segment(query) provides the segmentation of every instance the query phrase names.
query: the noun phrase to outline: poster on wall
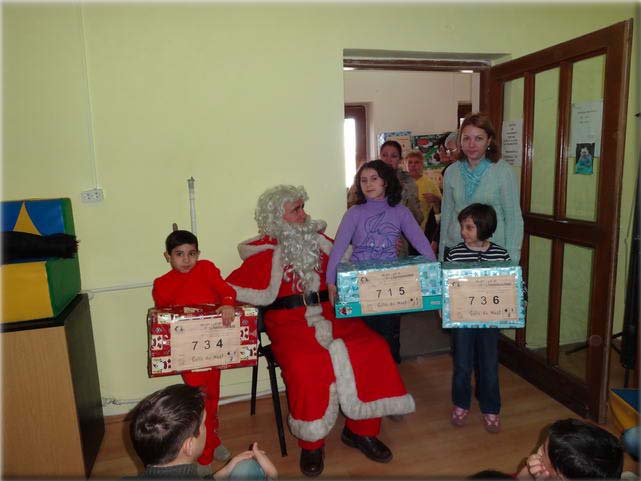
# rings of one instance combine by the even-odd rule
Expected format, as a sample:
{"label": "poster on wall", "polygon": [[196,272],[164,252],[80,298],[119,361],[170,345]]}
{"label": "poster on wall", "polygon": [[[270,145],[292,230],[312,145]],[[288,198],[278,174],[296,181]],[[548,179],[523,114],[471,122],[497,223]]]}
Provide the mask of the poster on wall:
{"label": "poster on wall", "polygon": [[603,99],[598,100],[572,104],[571,115],[571,136],[569,145],[574,146],[581,144],[594,144],[593,155],[599,156],[600,150],[602,123]]}
{"label": "poster on wall", "polygon": [[522,165],[522,135],[523,119],[518,119],[514,120],[507,120],[503,122],[501,139],[502,143],[501,148],[502,158],[511,165],[519,167]]}
{"label": "poster on wall", "polygon": [[397,142],[401,145],[402,151],[403,156],[411,150],[411,131],[398,131],[396,132],[387,132],[379,133],[378,138],[378,151],[380,152],[381,145],[386,141],[393,140]]}
{"label": "poster on wall", "polygon": [[446,165],[441,163],[438,153],[438,141],[442,134],[426,134],[424,135],[416,135],[412,136],[412,149],[418,150],[423,154],[424,170],[441,169]]}
{"label": "poster on wall", "polygon": [[577,174],[590,175],[593,173],[593,161],[595,149],[595,143],[580,143],[576,144],[576,148],[575,159],[576,159],[574,172]]}

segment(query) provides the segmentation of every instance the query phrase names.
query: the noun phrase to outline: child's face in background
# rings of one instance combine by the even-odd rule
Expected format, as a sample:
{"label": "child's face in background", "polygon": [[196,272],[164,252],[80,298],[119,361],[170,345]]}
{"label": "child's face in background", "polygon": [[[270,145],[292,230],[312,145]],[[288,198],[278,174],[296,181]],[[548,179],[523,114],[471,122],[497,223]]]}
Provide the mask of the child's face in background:
{"label": "child's face in background", "polygon": [[466,244],[469,244],[479,242],[477,228],[472,218],[471,217],[467,217],[460,222],[461,232],[461,236]]}
{"label": "child's face in background", "polygon": [[398,168],[401,158],[397,149],[391,145],[387,145],[381,149],[380,154],[380,159],[391,167],[396,170]]}
{"label": "child's face in background", "polygon": [[381,200],[385,198],[385,181],[380,177],[375,169],[365,168],[360,175],[360,186],[363,193],[368,200]]}
{"label": "child's face in background", "polygon": [[165,253],[165,257],[173,269],[182,273],[187,273],[193,268],[198,260],[200,252],[199,252],[195,244],[183,244],[172,249],[171,253]]}
{"label": "child's face in background", "polygon": [[408,158],[407,159],[407,166],[409,174],[414,178],[420,178],[423,174],[423,159],[413,156]]}

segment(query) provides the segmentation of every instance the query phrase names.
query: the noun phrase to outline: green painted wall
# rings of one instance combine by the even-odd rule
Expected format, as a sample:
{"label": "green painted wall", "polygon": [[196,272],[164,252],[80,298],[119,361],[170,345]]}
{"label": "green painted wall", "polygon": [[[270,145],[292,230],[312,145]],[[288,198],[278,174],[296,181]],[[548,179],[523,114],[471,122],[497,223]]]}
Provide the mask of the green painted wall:
{"label": "green painted wall", "polygon": [[[141,4],[3,4],[3,199],[70,196],[73,202],[84,289],[150,281],[169,268],[162,257],[163,242],[172,222],[189,228],[188,177],[196,178],[198,229],[203,257],[214,259],[225,275],[239,263],[236,243],[255,234],[253,210],[257,196],[267,187],[279,183],[305,184],[310,194],[309,210],[314,217],[328,220],[328,233],[333,236],[344,207],[342,144],[343,92],[342,60],[343,48],[438,52],[507,53],[512,59],[634,16],[636,40],[638,13],[637,4],[527,4],[501,5],[472,3],[387,5],[383,4],[315,5]],[[145,312],[151,303],[150,288],[96,294],[91,303],[102,396],[134,400],[163,385],[178,382],[178,377],[150,380],[146,377]],[[632,114],[638,110],[636,47],[633,53],[624,180],[616,318],[621,319],[628,242],[627,222],[631,208],[638,141]],[[249,369],[224,372],[223,396],[249,393]],[[95,151],[97,180],[107,196],[101,204],[81,204],[78,193],[94,187],[92,160]]]}

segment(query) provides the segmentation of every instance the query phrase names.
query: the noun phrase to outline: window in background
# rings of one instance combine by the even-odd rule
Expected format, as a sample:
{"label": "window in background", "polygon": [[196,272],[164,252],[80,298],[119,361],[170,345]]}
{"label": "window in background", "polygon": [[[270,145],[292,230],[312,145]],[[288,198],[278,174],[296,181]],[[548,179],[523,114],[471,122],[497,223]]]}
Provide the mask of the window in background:
{"label": "window in background", "polygon": [[345,165],[345,180],[347,188],[352,185],[355,173],[360,163],[367,159],[367,141],[366,118],[366,109],[365,105],[345,105],[344,122],[344,143]]}
{"label": "window in background", "polygon": [[462,123],[466,115],[472,111],[472,104],[468,102],[459,102],[458,104],[457,115],[459,128]]}

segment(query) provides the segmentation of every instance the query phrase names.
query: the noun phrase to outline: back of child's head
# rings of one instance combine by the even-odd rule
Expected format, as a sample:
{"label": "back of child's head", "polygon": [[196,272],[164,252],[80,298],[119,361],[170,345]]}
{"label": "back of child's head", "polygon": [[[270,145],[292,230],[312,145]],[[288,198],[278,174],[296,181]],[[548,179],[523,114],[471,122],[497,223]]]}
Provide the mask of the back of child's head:
{"label": "back of child's head", "polygon": [[152,465],[164,465],[176,459],[185,440],[191,436],[199,436],[199,430],[204,410],[204,393],[198,388],[183,384],[176,384],[155,392],[140,401],[127,417],[130,422],[130,435],[134,449],[145,466]]}
{"label": "back of child's head", "polygon": [[391,167],[380,159],[377,159],[363,163],[355,175],[354,182],[356,186],[356,204],[364,204],[367,200],[361,186],[360,180],[362,172],[366,169],[370,169],[375,170],[380,178],[384,181],[385,187],[385,194],[387,201],[390,206],[395,206],[401,201],[401,185],[398,179],[396,171]]}
{"label": "back of child's head", "polygon": [[486,204],[474,203],[461,210],[458,216],[459,223],[470,217],[476,226],[478,240],[484,241],[493,236],[497,226],[497,218],[496,213],[493,207]]}
{"label": "back of child's head", "polygon": [[168,235],[165,242],[166,252],[171,255],[172,250],[177,247],[181,245],[187,244],[194,245],[198,251],[198,240],[196,236],[192,233],[188,231],[184,230],[175,230]]}
{"label": "back of child's head", "polygon": [[613,435],[600,427],[575,419],[558,420],[550,426],[548,433],[548,443],[547,448],[548,456],[555,470],[566,478],[571,479],[618,479],[621,475],[623,464],[623,448],[619,440]]}

